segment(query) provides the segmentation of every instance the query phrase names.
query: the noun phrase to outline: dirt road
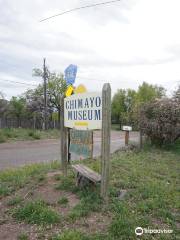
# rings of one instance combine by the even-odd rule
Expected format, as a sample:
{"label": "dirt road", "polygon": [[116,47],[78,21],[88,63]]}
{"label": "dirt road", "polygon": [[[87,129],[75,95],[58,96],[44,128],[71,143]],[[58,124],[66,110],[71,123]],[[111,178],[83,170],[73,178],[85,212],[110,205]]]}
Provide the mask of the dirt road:
{"label": "dirt road", "polygon": [[[6,143],[0,144],[0,170],[7,168],[11,168],[28,164],[42,162],[46,162],[54,160],[60,160],[60,140],[56,139],[49,139],[47,140],[24,141],[19,141],[10,143]],[[111,131],[111,152],[113,152],[124,146],[124,132],[118,131]],[[101,149],[101,131],[97,132],[94,132],[94,143],[93,156],[99,156]],[[139,136],[139,132],[130,132],[130,140],[134,142],[138,142]],[[76,159],[75,155],[73,158]]]}

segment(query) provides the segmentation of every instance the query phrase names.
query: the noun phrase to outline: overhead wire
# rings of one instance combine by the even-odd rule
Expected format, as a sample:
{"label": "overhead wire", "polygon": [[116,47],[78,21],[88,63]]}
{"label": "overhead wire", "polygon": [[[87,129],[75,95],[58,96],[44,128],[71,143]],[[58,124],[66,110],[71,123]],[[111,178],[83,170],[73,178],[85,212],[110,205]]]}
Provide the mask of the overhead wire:
{"label": "overhead wire", "polygon": [[37,86],[39,85],[28,83],[22,82],[14,81],[6,79],[0,79],[0,81],[13,83],[14,84],[19,84],[33,86]]}
{"label": "overhead wire", "polygon": [[89,8],[97,6],[109,4],[121,1],[122,0],[111,0],[113,1],[109,1],[97,3],[84,6],[80,7],[78,7],[62,12],[51,16],[43,19],[38,22],[42,22],[58,16],[62,15],[75,11],[82,9]]}

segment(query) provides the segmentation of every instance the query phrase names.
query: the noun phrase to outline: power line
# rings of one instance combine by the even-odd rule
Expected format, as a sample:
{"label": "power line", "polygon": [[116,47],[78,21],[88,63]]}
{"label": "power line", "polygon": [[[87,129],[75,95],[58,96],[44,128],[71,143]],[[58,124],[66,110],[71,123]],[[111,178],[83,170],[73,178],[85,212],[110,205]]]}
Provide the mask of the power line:
{"label": "power line", "polygon": [[13,83],[14,84],[28,85],[31,86],[39,86],[37,85],[28,83],[15,81],[10,80],[6,79],[0,79],[0,81]]}
{"label": "power line", "polygon": [[75,8],[62,12],[58,14],[56,14],[52,16],[45,18],[39,21],[42,22],[58,16],[63,15],[67,13],[68,13],[82,9],[89,8],[101,5],[111,4],[112,3],[122,1],[120,0],[112,0],[114,1],[110,1],[98,3],[84,6]]}

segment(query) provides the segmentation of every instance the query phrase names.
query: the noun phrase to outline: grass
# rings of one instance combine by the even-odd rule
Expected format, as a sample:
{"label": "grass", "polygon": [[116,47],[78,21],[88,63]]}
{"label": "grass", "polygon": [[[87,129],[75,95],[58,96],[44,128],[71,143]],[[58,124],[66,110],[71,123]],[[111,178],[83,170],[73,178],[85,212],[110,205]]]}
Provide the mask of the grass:
{"label": "grass", "polygon": [[23,200],[22,197],[18,196],[11,198],[7,203],[8,206],[12,206],[20,204]]}
{"label": "grass", "polygon": [[21,168],[7,170],[0,172],[0,198],[4,196],[10,195],[13,192],[18,189],[22,187],[26,184],[33,179],[37,179],[37,182],[44,180],[45,178],[43,174],[53,169],[56,169],[60,167],[59,163],[56,161],[46,164],[43,163],[37,164],[28,165]]}
{"label": "grass", "polygon": [[41,225],[42,224],[51,224],[58,223],[60,220],[60,216],[45,203],[44,201],[39,200],[33,202],[31,201],[27,203],[23,206],[18,207],[14,209],[13,208],[12,215],[13,217],[20,221],[22,221],[22,220],[28,223]]}
{"label": "grass", "polygon": [[57,129],[50,129],[45,131],[41,130],[26,129],[20,128],[3,128],[5,129],[0,129],[0,143],[3,143],[8,141],[25,140],[33,140],[46,139],[59,138],[60,134],[60,131]]}
{"label": "grass", "polygon": [[[161,149],[147,146],[143,151],[134,151],[120,152],[112,155],[111,160],[111,168],[109,194],[109,200],[108,204],[103,204],[102,200],[99,195],[99,186],[94,190],[90,188],[80,190],[75,185],[75,178],[71,171],[68,172],[68,177],[61,176],[55,177],[57,181],[56,189],[75,193],[80,199],[79,203],[71,209],[66,217],[61,216],[61,222],[67,223],[66,230],[57,235],[52,235],[52,240],[93,240],[133,240],[137,238],[134,232],[136,227],[156,229],[173,229],[173,234],[143,234],[142,239],[161,239],[174,240],[178,235],[178,211],[180,207],[179,200],[179,188],[180,184],[179,175],[180,162],[179,147],[179,141],[172,147]],[[18,182],[22,184],[31,178],[37,176],[42,176],[51,169],[57,167],[57,163],[52,167],[49,165],[34,165],[30,167],[7,172],[0,173],[0,180],[4,190],[4,196],[8,190],[12,191],[14,184]],[[54,218],[48,217],[52,214],[48,212],[49,208],[46,204],[37,202],[30,202],[29,205],[23,205],[15,208],[14,216],[19,220],[39,224],[49,224],[46,219],[51,219],[51,223],[54,223]],[[83,218],[86,218],[94,212],[98,212],[102,214],[106,213],[110,213],[112,219],[107,230],[99,233],[81,233],[80,229],[74,230],[72,227],[75,222]],[[83,163],[99,173],[101,168],[99,160],[85,160]],[[118,193],[123,189],[128,190],[123,200],[118,199]],[[67,201],[66,197],[59,199],[59,204],[65,204]]]}
{"label": "grass", "polygon": [[28,240],[29,238],[27,234],[26,233],[22,233],[18,236],[17,240]]}
{"label": "grass", "polygon": [[67,205],[68,203],[68,198],[66,197],[62,197],[58,200],[58,204],[63,205]]}

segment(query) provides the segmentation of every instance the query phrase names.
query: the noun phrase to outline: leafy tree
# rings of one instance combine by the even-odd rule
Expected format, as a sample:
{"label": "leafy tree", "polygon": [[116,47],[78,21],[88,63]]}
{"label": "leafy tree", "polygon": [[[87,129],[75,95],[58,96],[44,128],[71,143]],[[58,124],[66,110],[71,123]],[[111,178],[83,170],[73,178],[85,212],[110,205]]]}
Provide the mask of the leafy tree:
{"label": "leafy tree", "polygon": [[160,86],[154,85],[149,84],[145,82],[143,82],[143,84],[139,86],[137,93],[137,100],[139,103],[143,103],[151,101],[157,98],[161,98],[161,97],[165,96],[165,92],[166,92],[164,88]]}
{"label": "leafy tree", "polygon": [[180,84],[175,92],[174,90],[173,98],[178,100],[180,103]]}
{"label": "leafy tree", "polygon": [[[47,99],[48,111],[50,112],[54,112],[54,111],[58,112],[58,118],[60,121],[60,96],[63,95],[66,89],[66,83],[64,79],[62,74],[53,72],[51,72],[47,69],[46,69],[47,85]],[[43,100],[44,99],[43,92],[43,85],[39,85],[39,87],[33,92],[33,98],[36,98],[36,102],[38,99],[39,106],[41,106],[41,109],[44,105]],[[43,72],[39,69],[33,69],[33,75],[36,76],[43,77]]]}
{"label": "leafy tree", "polygon": [[18,122],[19,127],[20,126],[21,118],[27,115],[26,106],[26,100],[22,97],[12,97],[9,103],[8,111],[8,115],[12,116],[16,118],[17,118]]}
{"label": "leafy tree", "polygon": [[167,143],[171,143],[175,142],[179,137],[180,139],[180,105],[177,99],[172,99],[164,98],[162,99],[157,99],[149,103],[144,104],[141,109],[141,111],[140,126],[142,130],[150,139],[152,143],[161,145]]}
{"label": "leafy tree", "polygon": [[120,123],[120,128],[122,124],[126,124],[129,123],[130,119],[131,121],[133,117],[133,107],[135,104],[136,94],[135,90],[129,89],[125,90],[123,89],[119,89],[112,99],[112,120],[117,123]]}
{"label": "leafy tree", "polygon": [[120,128],[122,124],[129,124],[133,126],[136,129],[138,125],[139,113],[140,108],[144,103],[149,102],[155,99],[165,96],[165,88],[154,85],[149,84],[143,81],[143,85],[139,86],[137,93],[135,90],[129,89],[126,90],[122,89],[118,90],[116,94],[114,96],[112,100],[112,118],[113,122],[120,123]]}

